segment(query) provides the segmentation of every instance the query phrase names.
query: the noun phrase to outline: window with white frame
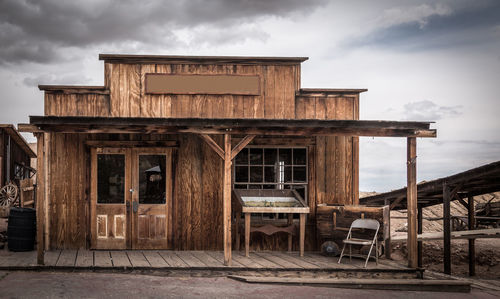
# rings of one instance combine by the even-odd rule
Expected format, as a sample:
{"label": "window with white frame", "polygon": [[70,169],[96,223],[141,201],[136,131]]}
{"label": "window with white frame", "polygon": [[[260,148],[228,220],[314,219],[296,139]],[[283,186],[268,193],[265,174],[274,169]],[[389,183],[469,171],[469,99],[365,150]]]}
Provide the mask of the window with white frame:
{"label": "window with white frame", "polygon": [[241,151],[236,157],[234,163],[234,189],[295,189],[307,203],[308,166],[307,163],[307,148],[303,147],[265,147],[249,146]]}

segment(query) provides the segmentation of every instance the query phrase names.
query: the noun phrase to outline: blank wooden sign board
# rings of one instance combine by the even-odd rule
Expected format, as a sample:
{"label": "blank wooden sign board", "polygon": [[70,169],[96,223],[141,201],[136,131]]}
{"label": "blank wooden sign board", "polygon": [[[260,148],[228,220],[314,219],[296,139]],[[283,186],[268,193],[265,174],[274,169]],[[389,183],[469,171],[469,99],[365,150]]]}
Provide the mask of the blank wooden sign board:
{"label": "blank wooden sign board", "polygon": [[256,75],[183,75],[159,74],[148,73],[145,80],[146,93],[151,94],[217,94],[221,95],[225,94],[244,95],[260,95],[260,78]]}

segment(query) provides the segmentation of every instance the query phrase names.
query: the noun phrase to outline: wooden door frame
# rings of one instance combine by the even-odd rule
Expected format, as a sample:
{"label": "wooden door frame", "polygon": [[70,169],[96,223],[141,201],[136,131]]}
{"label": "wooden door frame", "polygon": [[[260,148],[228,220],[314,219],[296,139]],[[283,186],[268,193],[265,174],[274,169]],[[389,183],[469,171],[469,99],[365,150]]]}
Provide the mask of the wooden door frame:
{"label": "wooden door frame", "polygon": [[[126,212],[126,226],[125,249],[136,249],[138,232],[135,231],[137,217],[132,210],[134,200],[138,202],[138,159],[140,154],[164,154],[166,158],[166,197],[167,237],[167,249],[172,248],[173,244],[173,229],[172,225],[173,221],[172,217],[173,199],[173,160],[174,147],[137,147],[90,147],[90,211],[89,215],[90,221],[90,249],[102,249],[97,247],[97,225],[96,220],[97,214],[97,154],[125,154],[125,168],[124,201]],[[134,189],[134,192],[129,192],[130,189]]]}
{"label": "wooden door frame", "polygon": [[[131,161],[130,170],[131,176],[130,186],[134,191],[130,200],[132,206],[134,201],[139,202],[139,180],[138,163],[140,155],[157,154],[162,154],[166,156],[165,183],[165,193],[166,198],[165,209],[166,209],[165,214],[167,218],[167,227],[166,231],[167,235],[167,248],[161,248],[164,249],[169,249],[173,248],[172,239],[173,241],[172,217],[173,187],[173,165],[172,167],[173,158],[172,160],[173,148],[169,147],[135,147],[130,149]],[[130,227],[131,225],[131,246],[128,248],[135,249],[139,249],[138,242],[138,232],[136,231],[138,218],[138,214],[134,214],[131,209]],[[140,204],[138,202],[139,207],[140,209]]]}
{"label": "wooden door frame", "polygon": [[124,176],[125,180],[124,187],[124,200],[126,220],[125,250],[129,247],[130,243],[130,213],[126,203],[130,201],[130,194],[127,189],[130,184],[131,175],[127,168],[131,161],[130,151],[124,148],[106,148],[91,148],[90,155],[90,207],[90,245],[91,249],[99,249],[97,243],[97,187],[97,154],[123,154],[125,157],[125,163]]}

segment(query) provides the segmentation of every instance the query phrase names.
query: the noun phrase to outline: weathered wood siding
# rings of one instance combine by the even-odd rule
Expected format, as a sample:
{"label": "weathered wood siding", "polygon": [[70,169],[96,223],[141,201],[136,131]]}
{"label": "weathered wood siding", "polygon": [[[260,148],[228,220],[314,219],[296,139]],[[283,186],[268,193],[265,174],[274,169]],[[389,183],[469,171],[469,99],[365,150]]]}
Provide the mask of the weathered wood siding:
{"label": "weathered wood siding", "polygon": [[[124,64],[106,62],[105,67],[105,89],[69,92],[62,90],[45,92],[45,116],[69,116],[211,118],[323,119],[359,119],[359,98],[357,94],[326,92],[316,95],[300,94],[300,65],[184,64]],[[222,203],[222,160],[200,137],[188,134],[184,135],[74,134],[51,134],[47,150],[49,156],[48,191],[51,248],[88,248],[90,236],[89,219],[90,194],[89,189],[89,151],[85,144],[85,140],[177,140],[179,145],[173,157],[174,170],[172,214],[173,248],[179,250],[223,250]],[[309,147],[308,203],[312,213],[308,216],[306,238],[306,250],[318,250],[315,227],[315,211],[318,203],[358,204],[358,137],[340,137],[256,138],[251,145],[301,145]],[[259,75],[261,80],[261,96],[226,95],[145,95],[144,77],[146,73],[199,74],[240,74]],[[257,233],[252,235],[251,246],[255,249],[287,249],[287,235],[266,236]],[[222,145],[222,136],[215,136],[216,140]],[[298,248],[296,237],[293,248]]]}
{"label": "weathered wood siding", "polygon": [[[195,135],[155,135],[101,134],[97,135],[79,134],[51,134],[49,145],[49,194],[50,248],[84,248],[88,247],[90,237],[89,218],[90,195],[89,190],[89,151],[85,145],[85,140],[178,140],[179,147],[174,153],[174,166],[172,216],[173,248],[177,250],[222,250],[222,172],[223,166],[222,161],[202,139]],[[318,153],[326,153],[326,143],[316,144],[318,138],[273,138],[273,145],[303,145],[309,147],[309,206],[314,212],[317,202],[347,203],[347,198],[342,201],[336,196],[334,187],[327,187],[330,193],[322,192],[323,185],[315,186],[319,181],[326,185],[327,176],[333,180],[339,179],[344,172],[327,172],[326,169],[334,169],[333,160],[329,159],[318,161]],[[256,233],[252,235],[252,248],[261,250],[278,249],[286,250],[287,238],[284,234],[269,236]],[[309,215],[306,237],[306,250],[317,250],[315,234],[315,214]],[[269,144],[266,138],[258,138],[251,144],[258,145]],[[345,186],[353,186],[351,181],[344,179]],[[297,238],[294,238],[294,248],[298,248]],[[222,141],[220,137],[215,137],[221,145]],[[342,187],[351,191],[353,187]],[[345,173],[353,171],[346,168]],[[320,168],[324,171],[314,171]],[[320,199],[316,194],[322,194]]]}
{"label": "weathered wood siding", "polygon": [[13,138],[11,138],[10,147],[10,168],[9,175],[7,175],[7,161],[8,153],[7,155],[8,142],[9,134],[0,128],[0,188],[4,186],[8,177],[9,177],[12,182],[15,178],[15,163],[23,165],[30,166],[31,159],[29,155],[17,144]]}
{"label": "weathered wood siding", "polygon": [[[105,86],[110,94],[69,94],[61,92],[46,92],[45,101],[45,115],[62,116],[96,116],[129,117],[217,118],[252,118],[289,119],[295,117],[295,95],[300,86],[300,65],[264,65],[214,64],[209,65],[197,64],[133,64],[105,63]],[[213,74],[258,75],[260,79],[261,92],[260,96],[236,95],[153,95],[145,93],[145,73],[188,74]]]}

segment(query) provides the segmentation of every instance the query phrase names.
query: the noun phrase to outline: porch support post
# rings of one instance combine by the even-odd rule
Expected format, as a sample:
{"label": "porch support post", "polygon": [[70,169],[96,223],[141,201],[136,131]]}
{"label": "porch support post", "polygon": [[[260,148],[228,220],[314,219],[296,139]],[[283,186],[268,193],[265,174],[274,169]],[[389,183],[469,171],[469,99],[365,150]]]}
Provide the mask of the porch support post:
{"label": "porch support post", "polygon": [[444,256],[443,260],[444,268],[444,274],[451,274],[451,234],[450,211],[450,207],[451,193],[450,188],[446,182],[443,185],[443,225],[444,237],[443,242]]}
{"label": "porch support post", "polygon": [[[422,234],[423,230],[423,209],[421,205],[418,205],[418,215],[417,224],[418,222],[417,234]],[[418,267],[421,268],[422,268],[422,261],[423,245],[423,241],[419,241],[417,242],[418,252]]]}
{"label": "porch support post", "polygon": [[231,134],[224,134],[224,165],[223,188],[223,219],[224,241],[224,263],[226,266],[230,266],[232,260],[231,253],[231,186],[231,166],[232,162],[231,157]]}
{"label": "porch support post", "polygon": [[407,140],[407,218],[408,225],[407,238],[408,260],[408,266],[415,269],[418,265],[417,231],[417,197],[416,174],[416,137],[408,137]]}
{"label": "porch support post", "polygon": [[[223,186],[223,225],[224,235],[223,239],[224,245],[224,263],[226,266],[230,266],[232,261],[231,252],[232,248],[231,227],[231,205],[232,163],[232,159],[247,145],[254,139],[256,135],[252,135],[250,134],[246,136],[231,150],[231,134],[226,133],[224,136],[224,144],[222,149],[208,134],[198,134],[224,161]],[[247,234],[245,234],[245,238],[247,238]]]}
{"label": "porch support post", "polygon": [[[468,242],[469,267],[469,276],[475,276],[475,239],[469,239]],[[475,228],[475,210],[474,197],[470,195],[469,194],[468,201],[468,229],[470,230],[474,230]]]}
{"label": "porch support post", "polygon": [[45,167],[45,163],[44,151],[45,153],[44,134],[42,133],[36,133],[37,143],[37,167],[36,190],[36,219],[37,223],[36,227],[37,233],[37,265],[44,265],[44,255],[45,243],[44,245],[45,215],[44,211],[45,205]]}
{"label": "porch support post", "polygon": [[384,201],[384,205],[389,206],[389,216],[387,220],[388,221],[387,225],[388,225],[387,231],[389,232],[388,235],[385,240],[385,255],[386,259],[390,260],[391,258],[391,253],[392,249],[390,232],[391,230],[390,212],[391,210],[390,206],[390,201],[389,199],[385,199]]}

